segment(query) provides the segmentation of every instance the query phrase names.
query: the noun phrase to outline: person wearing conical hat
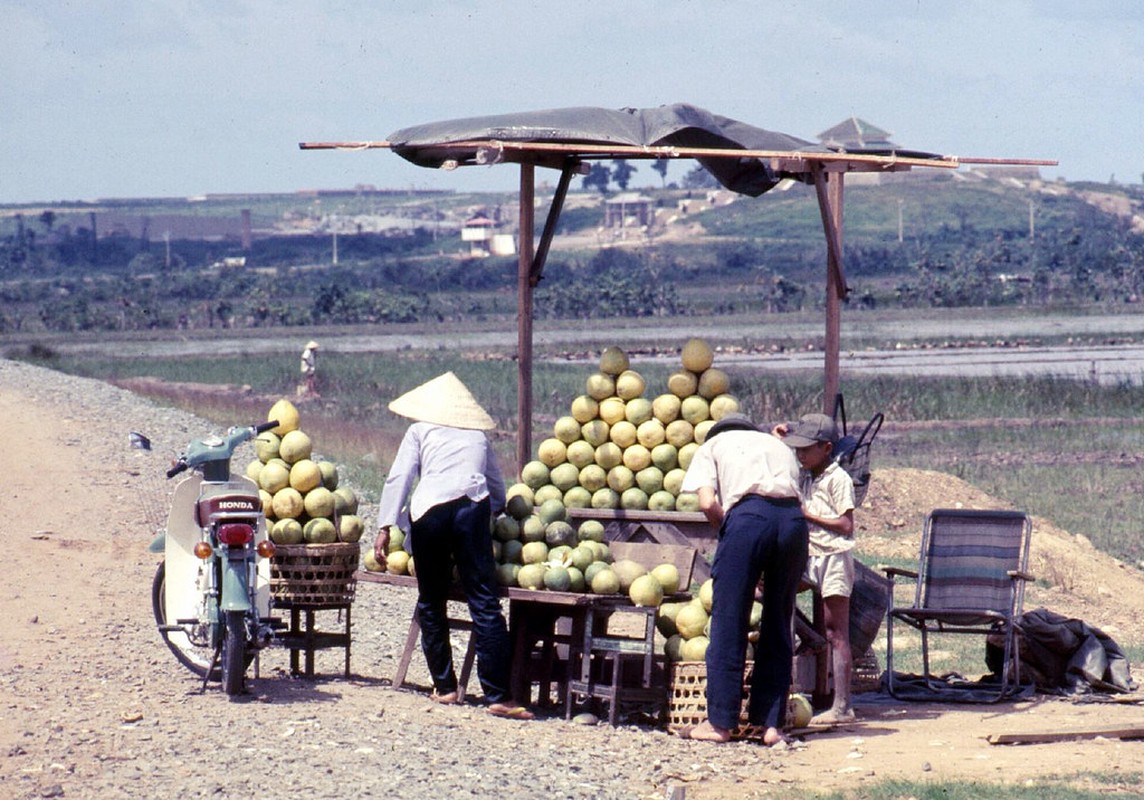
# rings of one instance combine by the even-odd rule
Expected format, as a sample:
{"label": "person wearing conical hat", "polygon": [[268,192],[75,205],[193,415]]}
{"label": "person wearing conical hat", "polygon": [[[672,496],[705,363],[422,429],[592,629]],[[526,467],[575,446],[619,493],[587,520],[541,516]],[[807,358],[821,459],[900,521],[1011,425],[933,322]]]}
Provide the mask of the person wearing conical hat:
{"label": "person wearing conical hat", "polygon": [[298,395],[316,396],[316,352],[319,346],[316,341],[310,340],[305,346],[301,356],[300,370],[302,377],[302,383],[298,388]]}
{"label": "person wearing conical hat", "polygon": [[458,698],[458,683],[453,664],[447,605],[455,565],[460,576],[471,615],[476,648],[478,677],[491,714],[520,719],[532,719],[530,711],[514,702],[510,690],[511,646],[499,596],[492,551],[491,520],[505,508],[505,487],[493,448],[484,432],[495,428],[495,422],[456,376],[449,371],[391,401],[389,410],[414,421],[405,433],[387,477],[380,500],[374,552],[379,564],[386,564],[390,525],[406,531],[415,562],[418,588],[417,612],[421,630],[422,647],[433,682],[432,700],[454,704]]}

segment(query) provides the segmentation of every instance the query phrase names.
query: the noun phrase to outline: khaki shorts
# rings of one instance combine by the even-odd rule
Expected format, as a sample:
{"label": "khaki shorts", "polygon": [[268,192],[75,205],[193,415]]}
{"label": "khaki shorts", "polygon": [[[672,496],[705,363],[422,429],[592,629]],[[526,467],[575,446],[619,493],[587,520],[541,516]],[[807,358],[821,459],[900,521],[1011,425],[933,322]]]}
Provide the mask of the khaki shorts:
{"label": "khaki shorts", "polygon": [[812,556],[808,559],[805,578],[806,582],[817,588],[824,598],[835,596],[850,597],[854,582],[854,565],[852,552],[846,552],[821,556]]}

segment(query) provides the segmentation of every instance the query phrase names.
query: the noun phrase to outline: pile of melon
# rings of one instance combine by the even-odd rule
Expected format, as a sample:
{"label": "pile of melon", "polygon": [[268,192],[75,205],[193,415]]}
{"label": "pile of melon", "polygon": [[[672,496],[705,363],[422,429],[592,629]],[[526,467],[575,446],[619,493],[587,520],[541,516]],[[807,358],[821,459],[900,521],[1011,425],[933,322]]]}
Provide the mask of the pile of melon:
{"label": "pile of melon", "polygon": [[[672,564],[661,564],[650,570],[631,559],[614,559],[605,538],[605,526],[598,520],[583,520],[577,529],[569,522],[566,509],[560,501],[552,498],[535,509],[520,493],[509,493],[506,512],[492,522],[492,547],[498,584],[526,589],[609,595],[626,595],[638,606],[658,607],[665,598],[689,587],[681,587],[678,569]],[[395,526],[391,526],[386,565],[382,567],[368,550],[363,563],[367,570],[416,575],[416,559],[405,550],[405,535]]]}
{"label": "pile of melon", "polygon": [[[663,603],[658,609],[656,619],[657,630],[665,637],[664,653],[668,661],[703,661],[709,644],[710,621],[713,602],[713,579],[707,579],[700,587],[696,596],[688,601]],[[754,643],[759,639],[759,628],[762,617],[762,604],[754,600],[750,613],[747,631],[747,661],[752,660]]]}
{"label": "pile of melon", "polygon": [[254,443],[256,458],[246,467],[246,475],[258,485],[271,540],[279,545],[322,544],[338,542],[354,543],[359,541],[364,531],[363,521],[357,514],[359,499],[350,487],[340,487],[337,467],[334,463],[314,456],[311,438],[300,427],[300,417],[295,405],[282,398],[268,411],[267,420],[279,422],[277,427],[259,434]]}
{"label": "pile of melon", "polygon": [[550,499],[558,499],[567,508],[629,509],[661,511],[698,511],[697,496],[681,492],[683,477],[693,455],[716,420],[739,409],[739,401],[730,393],[727,373],[713,366],[714,352],[707,343],[694,337],[681,348],[681,367],[668,378],[665,391],[648,398],[646,380],[630,367],[629,358],[619,347],[606,347],[602,353],[598,371],[586,378],[585,393],[573,399],[568,414],[556,419],[551,436],[539,443],[537,457],[522,467],[519,484],[512,488],[538,507]]}

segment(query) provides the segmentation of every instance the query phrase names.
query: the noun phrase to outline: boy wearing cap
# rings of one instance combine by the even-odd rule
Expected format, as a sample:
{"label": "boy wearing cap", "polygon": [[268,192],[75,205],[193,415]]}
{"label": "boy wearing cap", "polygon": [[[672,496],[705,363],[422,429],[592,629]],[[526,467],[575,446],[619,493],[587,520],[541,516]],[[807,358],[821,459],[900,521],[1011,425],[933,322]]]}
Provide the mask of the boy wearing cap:
{"label": "boy wearing cap", "polygon": [[853,533],[854,492],[852,479],[833,458],[833,448],[838,434],[832,417],[817,413],[805,415],[795,423],[776,426],[774,432],[793,448],[801,467],[799,482],[804,514],[809,524],[809,552],[805,580],[820,592],[823,599],[826,638],[833,652],[834,690],[832,708],[812,718],[812,724],[835,724],[853,721],[855,717],[851,704],[852,655],[849,640],[850,597],[854,584]]}
{"label": "boy wearing cap", "polygon": [[752,677],[748,710],[748,722],[765,728],[763,740],[768,746],[781,742],[791,676],[793,647],[792,622],[797,592],[807,557],[807,525],[800,506],[797,462],[791,450],[773,436],[758,429],[744,414],[727,414],[712,426],[688,467],[681,489],[698,494],[700,509],[720,530],[712,568],[713,600],[709,646],[706,653],[708,718],[689,732],[690,739],[726,743],[739,722],[748,623],[755,585],[764,577],[763,616]]}

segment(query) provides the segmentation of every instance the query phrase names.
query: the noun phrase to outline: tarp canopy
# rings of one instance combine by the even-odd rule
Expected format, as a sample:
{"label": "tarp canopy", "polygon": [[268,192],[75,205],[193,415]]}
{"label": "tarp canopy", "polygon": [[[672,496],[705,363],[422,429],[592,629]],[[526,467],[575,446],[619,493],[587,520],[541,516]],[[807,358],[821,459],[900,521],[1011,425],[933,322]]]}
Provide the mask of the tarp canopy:
{"label": "tarp canopy", "polygon": [[[390,149],[416,165],[434,168],[490,163],[505,159],[503,152],[490,154],[490,142],[506,142],[564,146],[560,151],[564,157],[595,158],[625,158],[641,156],[623,148],[673,148],[682,156],[695,157],[721,184],[732,191],[754,197],[765,193],[785,177],[808,181],[808,173],[773,168],[769,160],[754,156],[734,157],[734,151],[764,151],[801,156],[839,157],[839,152],[787,134],[757,127],[683,103],[643,109],[627,108],[617,110],[595,107],[574,107],[448,120],[413,126],[396,131],[387,138]],[[727,151],[720,154],[690,155],[695,151]],[[643,158],[663,157],[666,153],[650,151]],[[931,154],[912,154],[914,158],[942,158]]]}

